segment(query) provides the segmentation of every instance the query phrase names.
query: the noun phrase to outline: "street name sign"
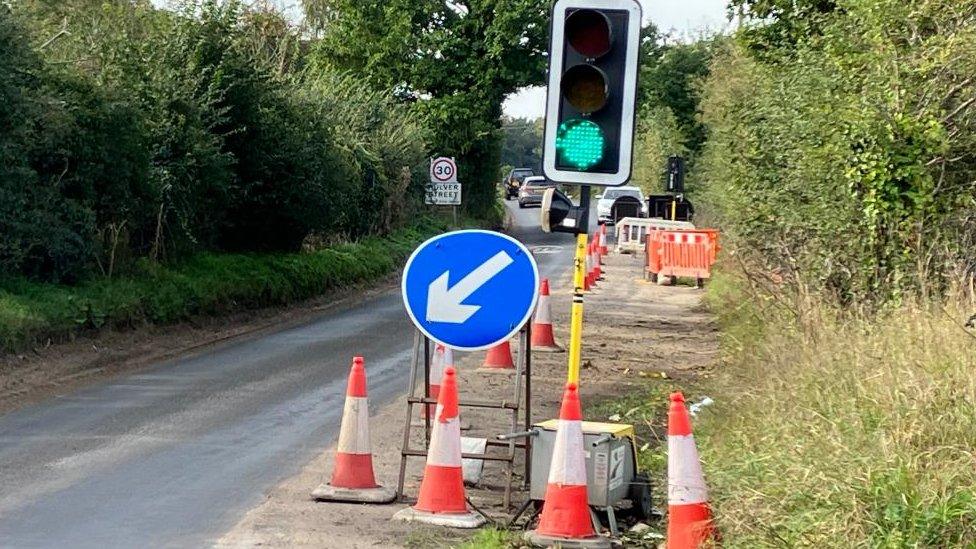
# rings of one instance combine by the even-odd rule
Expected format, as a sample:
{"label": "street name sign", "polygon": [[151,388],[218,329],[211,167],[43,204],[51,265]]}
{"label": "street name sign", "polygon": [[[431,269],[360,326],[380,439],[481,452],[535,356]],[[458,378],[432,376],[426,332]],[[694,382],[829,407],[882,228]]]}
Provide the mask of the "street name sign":
{"label": "street name sign", "polygon": [[539,283],[539,272],[534,258],[527,248],[512,237],[496,232],[480,230],[463,230],[443,234],[427,240],[412,253],[404,269],[401,290],[407,313],[419,330],[434,341],[458,350],[479,350],[491,347],[514,336],[529,319],[536,305]]}
{"label": "street name sign", "polygon": [[461,205],[461,183],[432,183],[425,187],[425,203],[429,205]]}

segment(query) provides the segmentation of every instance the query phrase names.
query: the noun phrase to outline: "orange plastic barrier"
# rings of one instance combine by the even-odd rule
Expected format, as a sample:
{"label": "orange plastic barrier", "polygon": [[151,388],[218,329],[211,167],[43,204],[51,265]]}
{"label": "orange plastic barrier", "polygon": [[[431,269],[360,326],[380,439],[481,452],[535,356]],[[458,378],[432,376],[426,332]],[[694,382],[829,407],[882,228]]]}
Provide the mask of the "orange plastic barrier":
{"label": "orange plastic barrier", "polygon": [[664,230],[649,230],[645,237],[645,267],[648,273],[657,274],[661,269],[661,247],[663,240],[663,236]]}
{"label": "orange plastic barrier", "polygon": [[689,277],[699,279],[710,278],[710,268],[715,262],[720,249],[718,229],[697,229],[693,230],[650,230],[646,238],[646,255],[645,264],[647,272],[653,275],[660,275],[672,277]]}

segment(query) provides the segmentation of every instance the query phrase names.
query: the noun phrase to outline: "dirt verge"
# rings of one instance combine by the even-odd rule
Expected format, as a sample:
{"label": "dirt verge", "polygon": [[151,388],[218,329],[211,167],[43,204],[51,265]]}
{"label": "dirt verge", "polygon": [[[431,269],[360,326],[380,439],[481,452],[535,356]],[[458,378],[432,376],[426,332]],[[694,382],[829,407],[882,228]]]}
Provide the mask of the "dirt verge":
{"label": "dirt verge", "polygon": [[[640,389],[648,377],[690,377],[700,369],[712,366],[718,355],[718,340],[713,318],[700,307],[702,292],[691,287],[662,287],[643,281],[639,256],[611,256],[607,259],[606,280],[586,298],[581,394],[584,404],[613,398]],[[335,448],[329,447],[297,474],[271,490],[262,504],[256,507],[218,541],[218,546],[229,547],[438,547],[450,545],[471,535],[465,532],[393,522],[389,519],[403,504],[369,506],[312,502],[308,493],[329,477]],[[374,460],[378,481],[390,487],[396,484],[405,408],[402,398],[374,412],[371,423]],[[566,354],[533,354],[533,419],[539,421],[555,416],[566,370]],[[457,356],[461,399],[499,399],[511,392],[511,377],[479,370],[481,353]],[[500,506],[505,477],[502,467],[488,462],[481,484],[467,490],[473,502],[498,521],[505,521],[509,512]],[[510,429],[501,415],[462,407],[461,420],[473,426],[464,436],[493,437]],[[568,339],[568,320],[571,297],[568,279],[554,281],[553,312],[557,340],[564,342]],[[416,458],[409,462],[405,491],[408,496],[416,496],[424,460]],[[525,500],[526,492],[515,492],[515,505]]]}

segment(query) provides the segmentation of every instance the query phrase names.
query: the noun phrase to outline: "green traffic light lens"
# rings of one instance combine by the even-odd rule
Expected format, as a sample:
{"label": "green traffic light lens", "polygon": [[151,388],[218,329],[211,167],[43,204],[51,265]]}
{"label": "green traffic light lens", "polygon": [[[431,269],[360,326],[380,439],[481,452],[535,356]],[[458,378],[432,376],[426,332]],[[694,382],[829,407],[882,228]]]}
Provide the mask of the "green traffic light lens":
{"label": "green traffic light lens", "polygon": [[564,122],[560,125],[557,131],[555,146],[560,158],[564,164],[579,170],[585,170],[599,163],[603,159],[605,139],[602,129],[596,124],[588,120],[572,119]]}

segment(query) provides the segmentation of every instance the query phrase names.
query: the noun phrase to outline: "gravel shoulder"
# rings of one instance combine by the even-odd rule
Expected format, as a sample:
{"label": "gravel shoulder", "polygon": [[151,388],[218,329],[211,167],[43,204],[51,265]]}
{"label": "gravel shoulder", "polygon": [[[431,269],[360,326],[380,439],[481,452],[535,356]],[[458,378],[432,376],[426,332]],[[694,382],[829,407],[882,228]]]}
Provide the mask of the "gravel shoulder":
{"label": "gravel shoulder", "polygon": [[[680,379],[714,366],[719,354],[717,328],[712,317],[701,305],[702,291],[686,286],[664,287],[643,281],[639,256],[609,255],[605,269],[606,280],[586,296],[581,394],[584,405],[621,395],[647,382],[641,378],[661,376]],[[389,519],[405,504],[363,505],[313,502],[308,494],[330,476],[335,448],[331,446],[297,473],[268,492],[264,502],[252,509],[216,543],[221,547],[437,547],[450,545],[471,535],[460,531],[394,522]],[[375,468],[379,483],[395,487],[406,406],[402,398],[374,411],[370,427]],[[533,421],[540,421],[555,416],[566,370],[566,354],[533,353]],[[481,352],[457,355],[461,399],[506,399],[511,391],[512,376],[480,370]],[[468,496],[490,516],[503,521],[509,514],[501,505],[505,475],[501,465],[488,462],[480,485],[468,488]],[[464,436],[491,437],[509,431],[508,416],[462,407],[461,420],[473,427]],[[553,282],[553,315],[557,340],[564,345],[568,338],[568,320],[571,301],[570,279],[566,276]],[[405,493],[415,497],[421,478],[423,460],[415,457],[408,462]],[[524,501],[526,492],[514,492],[515,506]],[[404,368],[404,385],[406,390],[408,371]]]}

